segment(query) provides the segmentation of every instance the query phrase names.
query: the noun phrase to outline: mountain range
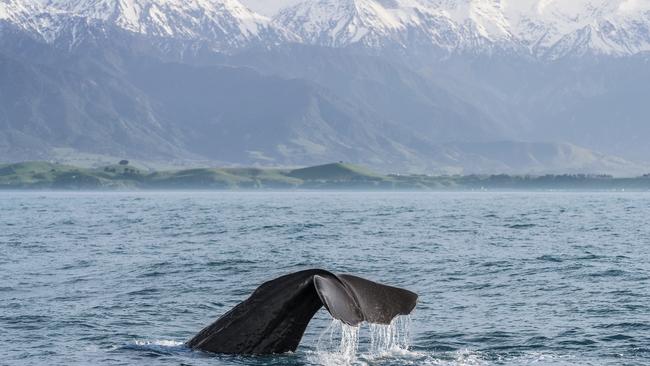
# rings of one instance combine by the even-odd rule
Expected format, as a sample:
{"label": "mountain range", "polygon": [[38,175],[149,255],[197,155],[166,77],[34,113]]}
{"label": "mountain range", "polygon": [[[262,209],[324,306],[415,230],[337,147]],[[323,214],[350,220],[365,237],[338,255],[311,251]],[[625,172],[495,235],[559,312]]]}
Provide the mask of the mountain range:
{"label": "mountain range", "polygon": [[147,162],[186,165],[220,164],[225,165],[295,166],[342,160],[367,165],[380,171],[443,174],[486,173],[608,173],[627,176],[642,173],[650,166],[650,105],[645,101],[650,94],[650,2],[639,0],[518,0],[309,0],[305,1],[171,0],[0,0],[0,160],[66,160],[72,155],[110,159],[124,157]]}

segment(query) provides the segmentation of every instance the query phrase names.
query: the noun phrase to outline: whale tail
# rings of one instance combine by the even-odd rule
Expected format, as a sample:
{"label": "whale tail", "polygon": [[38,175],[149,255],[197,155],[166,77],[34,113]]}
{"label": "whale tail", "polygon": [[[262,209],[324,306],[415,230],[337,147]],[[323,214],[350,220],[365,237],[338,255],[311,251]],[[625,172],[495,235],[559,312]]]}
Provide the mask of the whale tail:
{"label": "whale tail", "polygon": [[351,275],[337,275],[324,270],[314,269],[289,274],[267,282],[258,287],[250,297],[229,311],[188,341],[187,345],[192,348],[216,353],[235,354],[269,354],[295,351],[309,322],[318,310],[324,306],[333,317],[349,325],[355,326],[364,321],[371,323],[388,324],[398,315],[407,315],[414,309],[418,296],[410,291],[377,283]]}

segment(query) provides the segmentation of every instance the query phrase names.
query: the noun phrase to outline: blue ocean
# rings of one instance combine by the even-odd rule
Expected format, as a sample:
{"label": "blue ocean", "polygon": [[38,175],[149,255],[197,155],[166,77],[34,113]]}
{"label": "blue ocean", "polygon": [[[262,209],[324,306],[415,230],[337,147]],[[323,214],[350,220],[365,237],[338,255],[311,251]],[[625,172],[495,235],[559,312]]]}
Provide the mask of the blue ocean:
{"label": "blue ocean", "polygon": [[[650,193],[519,192],[515,193],[211,192],[120,192],[110,193],[2,192],[0,196],[0,365],[555,365],[650,365]],[[358,328],[341,325],[322,309],[310,324],[296,353],[262,357],[222,356],[187,349],[183,342],[245,298],[260,284],[281,275],[309,268],[322,268],[338,273],[348,273],[411,290],[420,295],[415,312],[387,326],[362,325]]]}

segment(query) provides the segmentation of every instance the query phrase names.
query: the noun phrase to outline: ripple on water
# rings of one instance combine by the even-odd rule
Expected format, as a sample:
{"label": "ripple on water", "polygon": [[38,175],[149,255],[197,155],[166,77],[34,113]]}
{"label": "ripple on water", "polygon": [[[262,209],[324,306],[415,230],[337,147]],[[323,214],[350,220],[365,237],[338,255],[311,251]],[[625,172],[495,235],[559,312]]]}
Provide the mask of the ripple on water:
{"label": "ripple on water", "polygon": [[[645,243],[650,243],[650,194],[535,193],[427,194],[308,192],[246,194],[242,193],[43,193],[33,194],[0,194],[1,217],[10,218],[0,225],[0,342],[0,364],[17,365],[181,365],[318,365],[323,361],[315,343],[331,321],[327,316],[313,320],[297,353],[263,358],[219,356],[188,350],[181,343],[246,297],[257,285],[280,274],[312,267],[356,273],[381,282],[407,287],[420,295],[417,311],[412,317],[409,347],[372,347],[379,343],[390,343],[393,333],[377,333],[374,342],[367,326],[359,331],[354,355],[343,353],[355,365],[649,365],[650,264]],[[323,363],[340,360],[340,335]],[[354,342],[350,336],[343,342],[348,350]]]}
{"label": "ripple on water", "polygon": [[504,226],[511,229],[525,230],[528,229],[535,228],[537,225],[530,223],[522,223],[518,224],[511,224]]}

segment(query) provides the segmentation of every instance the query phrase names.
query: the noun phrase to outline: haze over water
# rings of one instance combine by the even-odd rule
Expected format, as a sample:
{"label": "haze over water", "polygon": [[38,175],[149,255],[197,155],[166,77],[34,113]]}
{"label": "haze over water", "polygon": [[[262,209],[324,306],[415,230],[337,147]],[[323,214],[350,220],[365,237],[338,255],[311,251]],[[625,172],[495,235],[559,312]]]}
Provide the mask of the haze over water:
{"label": "haze over water", "polygon": [[320,347],[332,320],[324,310],[313,320],[296,354],[254,358],[216,356],[185,349],[182,343],[247,296],[262,282],[290,272],[315,267],[342,273],[350,273],[412,290],[421,295],[415,312],[410,318],[409,346],[371,354],[369,326],[362,327],[351,363],[378,365],[650,365],[650,193],[351,193],[321,192],[197,193],[29,193],[1,192],[0,201],[0,365],[314,365],[339,361]]}

